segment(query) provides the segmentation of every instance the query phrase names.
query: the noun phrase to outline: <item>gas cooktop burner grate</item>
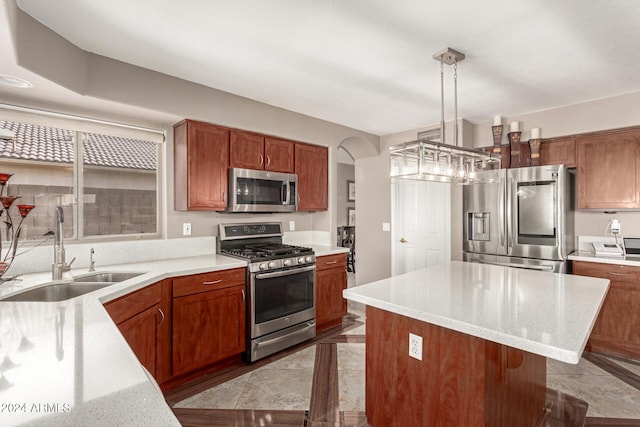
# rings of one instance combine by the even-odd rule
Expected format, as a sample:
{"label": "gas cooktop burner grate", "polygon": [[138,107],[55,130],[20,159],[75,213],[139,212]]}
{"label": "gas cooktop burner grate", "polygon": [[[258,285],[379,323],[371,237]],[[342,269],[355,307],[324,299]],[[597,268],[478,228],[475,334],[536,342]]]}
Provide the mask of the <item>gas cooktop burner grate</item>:
{"label": "gas cooktop burner grate", "polygon": [[221,249],[220,252],[224,254],[251,260],[266,260],[299,255],[305,255],[312,254],[313,250],[309,248],[290,245],[258,244],[251,244],[244,247],[237,248]]}

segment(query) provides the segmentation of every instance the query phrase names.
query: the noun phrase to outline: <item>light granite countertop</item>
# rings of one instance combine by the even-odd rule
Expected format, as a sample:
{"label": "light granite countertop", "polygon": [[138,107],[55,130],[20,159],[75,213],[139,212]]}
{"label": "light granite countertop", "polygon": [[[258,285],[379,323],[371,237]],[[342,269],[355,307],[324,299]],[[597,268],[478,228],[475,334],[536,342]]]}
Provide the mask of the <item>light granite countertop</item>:
{"label": "light granite countertop", "polygon": [[578,363],[608,289],[608,280],[474,263],[454,261],[355,287],[343,291],[344,298],[394,313],[572,364]]}
{"label": "light granite countertop", "polygon": [[[154,380],[148,375],[102,305],[107,302],[167,278],[244,267],[246,261],[215,254],[114,265],[96,268],[98,272],[118,271],[144,273],[139,276],[66,301],[56,302],[0,302],[0,425],[97,425],[179,425]],[[51,272],[22,275],[19,280],[0,284],[0,298],[51,282]],[[347,252],[347,248],[312,245],[317,256]],[[65,279],[88,273],[86,268],[71,271]]]}

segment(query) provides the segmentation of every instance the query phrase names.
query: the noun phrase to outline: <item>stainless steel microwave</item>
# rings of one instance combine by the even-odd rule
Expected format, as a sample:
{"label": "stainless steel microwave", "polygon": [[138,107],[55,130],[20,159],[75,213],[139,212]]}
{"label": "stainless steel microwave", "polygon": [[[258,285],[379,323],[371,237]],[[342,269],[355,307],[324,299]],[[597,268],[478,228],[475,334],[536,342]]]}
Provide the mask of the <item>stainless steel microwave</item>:
{"label": "stainless steel microwave", "polygon": [[297,175],[293,174],[238,168],[229,168],[229,202],[227,211],[232,212],[293,212],[297,210]]}

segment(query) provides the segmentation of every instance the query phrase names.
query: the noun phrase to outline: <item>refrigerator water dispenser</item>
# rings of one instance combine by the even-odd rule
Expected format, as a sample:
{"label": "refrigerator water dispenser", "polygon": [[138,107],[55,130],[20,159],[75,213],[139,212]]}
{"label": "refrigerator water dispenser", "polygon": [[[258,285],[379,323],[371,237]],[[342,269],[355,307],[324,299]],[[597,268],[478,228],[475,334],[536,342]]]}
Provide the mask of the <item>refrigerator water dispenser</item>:
{"label": "refrigerator water dispenser", "polygon": [[468,234],[469,240],[478,241],[490,241],[490,213],[484,212],[468,212]]}

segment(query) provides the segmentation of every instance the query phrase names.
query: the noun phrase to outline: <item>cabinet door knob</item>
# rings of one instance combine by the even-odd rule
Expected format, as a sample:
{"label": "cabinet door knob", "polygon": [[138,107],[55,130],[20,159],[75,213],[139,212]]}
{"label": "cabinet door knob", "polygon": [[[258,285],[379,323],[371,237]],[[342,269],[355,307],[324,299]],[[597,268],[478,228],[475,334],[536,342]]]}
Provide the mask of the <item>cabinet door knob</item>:
{"label": "cabinet door knob", "polygon": [[222,279],[218,279],[220,280],[208,281],[201,283],[204,285],[212,285],[217,284],[222,282]]}
{"label": "cabinet door knob", "polygon": [[335,264],[338,262],[334,260],[335,261],[328,261],[325,263],[326,265]]}
{"label": "cabinet door knob", "polygon": [[162,309],[160,307],[158,310],[161,316],[161,320],[159,324],[161,325],[163,324],[165,319],[165,315]]}
{"label": "cabinet door knob", "polygon": [[242,299],[244,303],[246,300],[245,290],[243,289],[241,290],[242,294]]}
{"label": "cabinet door knob", "polygon": [[267,161],[266,166],[270,166],[271,161],[270,156],[267,155],[266,157]]}
{"label": "cabinet door knob", "polygon": [[262,165],[263,165],[264,161],[264,157],[261,153],[259,156],[260,156],[259,164]]}
{"label": "cabinet door knob", "polygon": [[406,243],[408,242],[403,236],[400,240],[401,243]]}

